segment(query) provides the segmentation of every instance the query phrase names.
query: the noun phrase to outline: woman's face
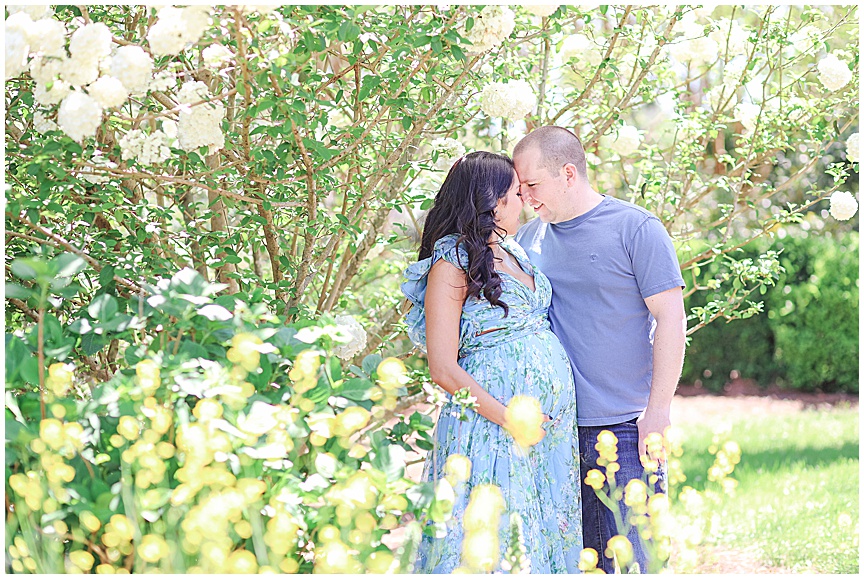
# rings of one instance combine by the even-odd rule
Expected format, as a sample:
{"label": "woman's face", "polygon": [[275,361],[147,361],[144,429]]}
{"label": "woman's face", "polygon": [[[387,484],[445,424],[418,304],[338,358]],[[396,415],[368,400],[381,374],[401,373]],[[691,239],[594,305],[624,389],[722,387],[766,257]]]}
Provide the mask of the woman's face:
{"label": "woman's face", "polygon": [[498,201],[495,213],[495,220],[497,225],[506,230],[507,235],[513,235],[517,232],[520,225],[519,218],[523,208],[523,201],[519,192],[519,181],[514,170],[511,185],[506,195]]}

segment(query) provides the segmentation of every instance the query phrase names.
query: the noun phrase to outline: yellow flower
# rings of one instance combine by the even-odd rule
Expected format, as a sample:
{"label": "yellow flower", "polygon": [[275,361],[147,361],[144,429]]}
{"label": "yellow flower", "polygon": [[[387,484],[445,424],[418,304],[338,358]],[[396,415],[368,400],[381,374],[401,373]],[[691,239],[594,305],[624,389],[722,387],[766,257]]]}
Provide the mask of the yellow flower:
{"label": "yellow flower", "polygon": [[115,574],[115,569],[112,565],[108,564],[99,564],[95,570],[96,574]]}
{"label": "yellow flower", "polygon": [[133,537],[133,528],[131,523],[125,515],[121,514],[116,514],[111,517],[110,521],[106,526],[106,533],[109,532],[115,535],[123,541],[130,542]]}
{"label": "yellow flower", "polygon": [[260,351],[263,341],[255,335],[248,333],[239,333],[234,336],[231,341],[232,347],[227,353],[227,357],[230,361],[243,367],[247,372],[251,372],[259,368],[260,362]]}
{"label": "yellow flower", "polygon": [[645,438],[646,450],[649,457],[653,459],[660,459],[664,458],[665,450],[663,436],[657,432],[652,432]]}
{"label": "yellow flower", "polygon": [[248,551],[244,550],[237,550],[230,555],[226,563],[226,569],[227,573],[246,574],[256,573],[258,570],[258,564],[255,555]]}
{"label": "yellow flower", "polygon": [[505,427],[519,445],[524,448],[530,447],[541,441],[545,433],[542,428],[544,417],[539,401],[535,398],[523,395],[516,395],[511,398],[505,411]]}
{"label": "yellow flower", "polygon": [[292,369],[289,372],[289,377],[294,384],[294,390],[298,393],[303,393],[314,388],[317,383],[317,375],[321,365],[320,355],[320,351],[307,349],[302,351],[295,359]]}
{"label": "yellow flower", "polygon": [[599,557],[597,551],[592,548],[584,548],[580,554],[579,569],[583,571],[589,571],[595,569],[599,561]]}
{"label": "yellow flower", "polygon": [[154,394],[161,384],[160,371],[160,367],[155,361],[148,359],[140,360],[136,365],[136,375],[138,383],[147,396]]}
{"label": "yellow flower", "polygon": [[234,524],[234,530],[237,534],[239,536],[244,539],[249,539],[252,535],[252,526],[248,521],[242,520]]}
{"label": "yellow flower", "polygon": [[596,490],[602,489],[606,481],[604,474],[600,470],[596,469],[591,469],[587,474],[585,479],[585,483],[589,486]]}
{"label": "yellow flower", "polygon": [[74,366],[73,364],[54,363],[48,369],[49,376],[46,380],[46,386],[59,398],[65,397],[72,385]]}
{"label": "yellow flower", "polygon": [[627,537],[622,535],[617,535],[608,540],[605,552],[606,557],[617,559],[617,563],[622,569],[633,561],[633,550],[632,545]]}
{"label": "yellow flower", "polygon": [[198,401],[198,402],[193,410],[193,415],[200,420],[205,422],[214,419],[221,418],[223,414],[223,408],[220,402],[212,399],[205,398]]}
{"label": "yellow flower", "polygon": [[490,529],[484,529],[466,533],[463,540],[462,549],[462,558],[463,564],[472,569],[484,573],[489,573],[493,571],[499,562],[499,541],[497,529],[494,528]]}
{"label": "yellow flower", "polygon": [[597,436],[598,441],[595,446],[595,448],[600,455],[600,458],[610,462],[617,460],[617,446],[618,440],[614,433],[608,430],[603,430]]}
{"label": "yellow flower", "polygon": [[133,416],[121,416],[117,429],[117,433],[121,435],[129,441],[134,441],[139,437],[140,431],[140,424]]}
{"label": "yellow flower", "polygon": [[279,565],[279,569],[283,572],[287,574],[296,574],[299,569],[299,564],[296,560],[289,558],[285,558]]}
{"label": "yellow flower", "polygon": [[394,557],[389,551],[374,551],[366,560],[366,567],[369,572],[379,574],[387,573],[394,562]]}
{"label": "yellow flower", "polygon": [[626,505],[633,507],[645,504],[648,500],[647,487],[643,481],[639,479],[632,479],[627,484],[624,491],[624,500]]}
{"label": "yellow flower", "polygon": [[247,502],[251,503],[260,500],[266,490],[266,483],[260,480],[248,478],[245,478],[238,480],[236,485],[237,489],[243,496]]}
{"label": "yellow flower", "polygon": [[[481,529],[497,529],[500,522],[500,517],[506,506],[504,498],[498,486],[493,484],[481,484],[476,486],[472,490],[463,518],[463,527],[468,532]],[[447,480],[442,478],[442,482]]]}
{"label": "yellow flower", "polygon": [[451,482],[464,482],[468,480],[470,476],[472,468],[472,463],[466,456],[458,454],[453,454],[447,457],[444,469],[445,475],[453,481]]}
{"label": "yellow flower", "polygon": [[408,381],[407,374],[407,369],[404,363],[400,359],[392,357],[389,357],[382,360],[379,364],[376,371],[379,385],[386,391],[395,390],[403,386]]}
{"label": "yellow flower", "polygon": [[658,493],[651,496],[648,500],[648,512],[650,516],[654,517],[669,513],[670,503],[667,495],[662,493]]}
{"label": "yellow flower", "polygon": [[40,421],[40,439],[44,442],[51,448],[55,450],[60,449],[65,443],[65,430],[62,423],[58,420],[51,418]]}
{"label": "yellow flower", "polygon": [[69,557],[71,562],[82,570],[87,571],[91,569],[95,561],[93,555],[86,551],[80,550],[69,552]]}
{"label": "yellow flower", "polygon": [[333,431],[337,436],[349,436],[355,432],[365,427],[369,422],[371,415],[367,409],[357,406],[347,408],[342,412],[336,416]]}
{"label": "yellow flower", "polygon": [[137,551],[138,555],[146,562],[154,563],[168,556],[169,552],[169,547],[167,543],[162,537],[152,534],[148,534],[143,537]]}

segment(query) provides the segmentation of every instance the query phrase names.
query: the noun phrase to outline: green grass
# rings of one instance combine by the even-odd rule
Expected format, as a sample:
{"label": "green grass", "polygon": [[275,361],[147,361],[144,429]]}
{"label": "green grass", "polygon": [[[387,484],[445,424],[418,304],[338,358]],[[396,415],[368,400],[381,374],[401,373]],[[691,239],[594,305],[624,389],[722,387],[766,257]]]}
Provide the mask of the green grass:
{"label": "green grass", "polygon": [[751,550],[766,564],[785,568],[791,572],[836,573],[858,573],[859,477],[859,419],[857,409],[838,409],[829,411],[810,411],[789,415],[732,418],[719,428],[695,424],[681,426],[686,434],[682,462],[688,485],[700,490],[709,485],[706,474],[714,459],[708,450],[715,432],[719,430],[720,442],[735,440],[741,447],[742,459],[732,476],[740,482],[735,495],[725,497],[721,505],[717,543],[726,547]]}

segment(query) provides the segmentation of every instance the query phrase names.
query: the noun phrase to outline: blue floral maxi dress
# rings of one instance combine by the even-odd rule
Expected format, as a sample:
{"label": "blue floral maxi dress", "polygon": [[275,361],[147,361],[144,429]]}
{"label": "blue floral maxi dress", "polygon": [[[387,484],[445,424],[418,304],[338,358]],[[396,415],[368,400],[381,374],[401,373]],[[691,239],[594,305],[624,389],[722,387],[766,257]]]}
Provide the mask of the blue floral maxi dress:
{"label": "blue floral maxi dress", "polygon": [[[568,357],[550,327],[547,316],[552,294],[550,281],[530,263],[521,247],[506,240],[501,246],[517,259],[523,270],[534,275],[535,291],[509,274],[500,273],[502,280],[502,300],[509,305],[509,315],[504,317],[502,307],[494,307],[484,298],[467,298],[460,321],[459,365],[496,399],[506,405],[513,395],[522,394],[538,398],[543,412],[552,417],[543,440],[525,455],[514,446],[513,438],[502,428],[469,409],[467,422],[457,419],[458,407],[450,400],[442,407],[435,431],[436,449],[427,456],[422,477],[429,482],[442,477],[447,456],[462,453],[472,461],[471,477],[459,492],[445,538],[436,539],[423,534],[416,570],[422,573],[450,573],[460,566],[463,536],[462,519],[472,487],[486,482],[500,486],[509,512],[518,512],[522,519],[525,545],[532,573],[577,573],[582,541],[579,452],[574,381]],[[437,241],[431,257],[414,263],[406,269],[402,291],[414,304],[406,318],[408,334],[414,343],[425,349],[425,296],[428,274],[433,264],[442,258],[462,269],[468,264],[467,251],[461,246],[457,250],[455,233]],[[507,525],[504,519],[500,537],[502,558],[507,544]]]}

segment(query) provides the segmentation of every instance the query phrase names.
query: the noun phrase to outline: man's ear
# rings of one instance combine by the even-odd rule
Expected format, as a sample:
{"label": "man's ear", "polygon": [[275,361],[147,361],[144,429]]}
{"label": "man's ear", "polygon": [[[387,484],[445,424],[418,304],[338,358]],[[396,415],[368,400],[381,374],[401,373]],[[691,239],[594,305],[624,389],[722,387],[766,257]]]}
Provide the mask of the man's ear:
{"label": "man's ear", "polygon": [[573,187],[577,185],[579,181],[579,174],[575,164],[571,163],[566,163],[563,168],[567,182],[568,187]]}

